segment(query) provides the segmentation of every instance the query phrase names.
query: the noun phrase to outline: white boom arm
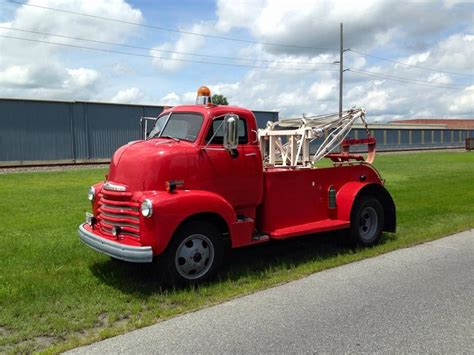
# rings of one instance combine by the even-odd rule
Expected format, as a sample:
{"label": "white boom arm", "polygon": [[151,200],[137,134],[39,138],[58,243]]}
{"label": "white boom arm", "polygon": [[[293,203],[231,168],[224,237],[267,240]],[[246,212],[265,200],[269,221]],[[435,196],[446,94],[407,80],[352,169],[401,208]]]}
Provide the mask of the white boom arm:
{"label": "white boom arm", "polygon": [[[337,113],[335,114],[288,119],[284,119],[274,122],[268,122],[266,129],[259,129],[258,134],[261,149],[265,165],[280,167],[312,167],[315,162],[323,158],[336,149],[349,133],[356,120],[360,119],[365,126],[368,133],[367,123],[365,119],[365,111],[361,108],[354,108],[343,112],[341,118]],[[315,154],[311,158],[310,149],[310,145],[315,139],[324,139]]]}

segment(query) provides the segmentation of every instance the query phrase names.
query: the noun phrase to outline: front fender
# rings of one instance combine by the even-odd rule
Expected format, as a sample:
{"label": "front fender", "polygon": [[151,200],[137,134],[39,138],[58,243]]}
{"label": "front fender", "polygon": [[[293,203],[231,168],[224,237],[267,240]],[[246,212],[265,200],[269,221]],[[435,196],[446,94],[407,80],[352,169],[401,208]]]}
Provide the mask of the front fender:
{"label": "front fender", "polygon": [[171,193],[165,192],[142,194],[141,199],[151,199],[153,206],[153,215],[149,218],[141,217],[141,228],[142,242],[152,245],[154,254],[160,254],[165,250],[177,228],[184,220],[194,215],[202,213],[213,213],[218,215],[226,222],[228,227],[236,221],[236,215],[234,210],[227,200],[216,194],[208,191],[196,190],[177,190]]}
{"label": "front fender", "polygon": [[362,196],[372,196],[378,199],[383,208],[384,214],[384,225],[383,230],[389,232],[396,232],[396,209],[395,204],[390,194],[383,185],[375,183],[349,182],[340,188],[336,195],[337,205],[338,219],[350,221],[351,219],[351,214],[355,201]]}

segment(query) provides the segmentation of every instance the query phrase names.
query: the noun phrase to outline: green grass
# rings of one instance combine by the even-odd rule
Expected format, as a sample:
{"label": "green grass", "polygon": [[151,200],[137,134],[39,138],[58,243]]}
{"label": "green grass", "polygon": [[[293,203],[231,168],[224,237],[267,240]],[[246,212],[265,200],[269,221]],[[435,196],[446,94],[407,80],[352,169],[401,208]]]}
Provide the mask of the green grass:
{"label": "green grass", "polygon": [[474,227],[474,154],[462,152],[425,153],[378,155],[376,162],[397,205],[398,233],[385,235],[380,245],[365,249],[352,249],[343,243],[340,236],[329,234],[300,238],[232,251],[227,258],[226,267],[215,282],[198,287],[178,290],[162,290],[150,267],[117,263],[81,244],[78,239],[76,229],[89,205],[86,199],[87,187],[103,178],[105,171],[99,169],[0,175],[0,352],[28,352],[40,350],[56,352],[156,322],[163,319],[298,278],[325,269],[438,238],[456,232]]}

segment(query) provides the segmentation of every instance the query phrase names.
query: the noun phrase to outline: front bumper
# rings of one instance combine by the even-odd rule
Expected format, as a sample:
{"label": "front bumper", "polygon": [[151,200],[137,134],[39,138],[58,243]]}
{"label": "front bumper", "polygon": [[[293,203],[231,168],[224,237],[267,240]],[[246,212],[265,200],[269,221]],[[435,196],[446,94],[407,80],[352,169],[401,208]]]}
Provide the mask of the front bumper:
{"label": "front bumper", "polygon": [[88,230],[83,226],[87,225],[84,223],[79,226],[78,232],[81,241],[88,246],[97,251],[110,256],[114,258],[130,262],[141,263],[148,263],[153,261],[153,252],[151,246],[132,246],[119,243],[99,236]]}

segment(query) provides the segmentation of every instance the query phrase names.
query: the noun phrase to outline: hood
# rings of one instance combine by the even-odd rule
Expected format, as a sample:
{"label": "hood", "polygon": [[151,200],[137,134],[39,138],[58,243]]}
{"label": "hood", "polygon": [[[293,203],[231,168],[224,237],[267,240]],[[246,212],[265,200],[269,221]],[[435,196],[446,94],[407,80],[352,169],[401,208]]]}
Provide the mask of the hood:
{"label": "hood", "polygon": [[152,139],[145,141],[139,141],[131,142],[126,145],[121,147],[114,153],[109,170],[108,181],[120,184],[126,185],[128,191],[164,190],[166,180],[184,180],[188,174],[188,165],[187,152],[192,149],[195,149],[191,143],[184,141],[177,141],[169,139]]}

